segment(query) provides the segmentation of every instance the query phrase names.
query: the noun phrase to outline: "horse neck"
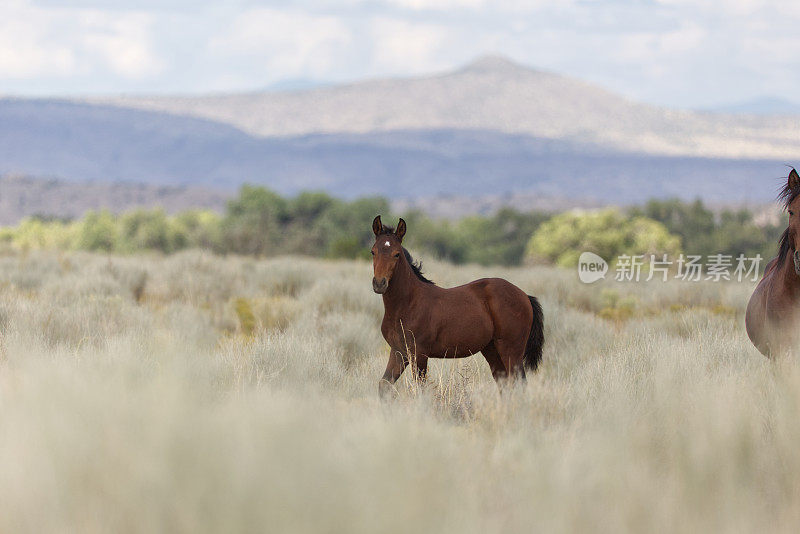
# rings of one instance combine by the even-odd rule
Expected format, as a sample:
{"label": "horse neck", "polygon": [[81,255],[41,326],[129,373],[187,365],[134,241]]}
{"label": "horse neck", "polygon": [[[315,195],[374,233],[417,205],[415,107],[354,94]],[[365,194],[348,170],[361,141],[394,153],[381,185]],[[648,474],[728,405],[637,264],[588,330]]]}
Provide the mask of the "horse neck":
{"label": "horse neck", "polygon": [[387,313],[407,309],[416,298],[425,292],[426,284],[419,280],[408,263],[404,255],[401,255],[399,262],[391,279],[387,290],[383,295],[384,306]]}

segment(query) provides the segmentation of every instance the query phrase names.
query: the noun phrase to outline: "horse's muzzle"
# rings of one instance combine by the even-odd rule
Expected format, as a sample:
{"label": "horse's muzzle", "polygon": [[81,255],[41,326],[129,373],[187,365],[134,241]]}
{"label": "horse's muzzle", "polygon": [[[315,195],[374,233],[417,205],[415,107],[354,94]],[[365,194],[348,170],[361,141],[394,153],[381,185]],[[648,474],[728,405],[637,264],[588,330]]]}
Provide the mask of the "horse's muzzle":
{"label": "horse's muzzle", "polygon": [[373,278],[372,284],[374,292],[378,294],[384,294],[388,288],[388,280],[385,278],[378,280],[375,278]]}

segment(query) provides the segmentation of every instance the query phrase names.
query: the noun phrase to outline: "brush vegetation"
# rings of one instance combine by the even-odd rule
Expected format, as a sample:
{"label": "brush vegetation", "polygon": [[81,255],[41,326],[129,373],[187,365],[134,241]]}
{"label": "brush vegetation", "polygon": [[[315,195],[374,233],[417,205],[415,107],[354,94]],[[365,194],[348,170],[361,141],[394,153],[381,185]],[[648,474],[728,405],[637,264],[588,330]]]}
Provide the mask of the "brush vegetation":
{"label": "brush vegetation", "polygon": [[750,345],[743,330],[743,313],[753,283],[578,283],[574,272],[551,267],[493,268],[426,262],[427,273],[448,287],[486,275],[503,276],[543,301],[547,342],[540,372],[500,394],[481,355],[457,361],[431,360],[428,383],[420,386],[403,375],[394,402],[380,403],[376,387],[388,353],[379,331],[383,303],[370,289],[371,264],[286,257],[262,260],[189,251],[166,256],[119,256],[80,252],[30,251],[0,255],[0,532],[577,532],[796,532],[800,514],[800,365],[793,360],[769,362]]}
{"label": "brush vegetation", "polygon": [[[224,215],[208,210],[189,210],[171,216],[161,209],[139,209],[117,215],[107,211],[89,212],[76,221],[43,216],[27,218],[14,227],[0,228],[0,244],[16,249],[84,250],[128,254],[144,251],[170,253],[201,247],[217,253],[272,257],[282,255],[302,255],[329,258],[369,258],[369,248],[372,242],[371,223],[376,214],[382,214],[386,221],[396,220],[387,200],[379,197],[341,200],[320,192],[307,192],[288,198],[262,187],[244,186],[236,199],[229,201]],[[675,254],[680,251],[697,255],[725,254],[769,257],[783,228],[773,223],[756,223],[753,213],[745,209],[712,212],[701,201],[653,200],[640,207],[556,214],[503,209],[491,215],[471,216],[450,221],[434,219],[416,210],[402,215],[412,229],[406,243],[429,256],[452,263],[513,266],[525,263],[550,263],[574,267],[581,252],[589,250],[610,261],[621,254]]]}

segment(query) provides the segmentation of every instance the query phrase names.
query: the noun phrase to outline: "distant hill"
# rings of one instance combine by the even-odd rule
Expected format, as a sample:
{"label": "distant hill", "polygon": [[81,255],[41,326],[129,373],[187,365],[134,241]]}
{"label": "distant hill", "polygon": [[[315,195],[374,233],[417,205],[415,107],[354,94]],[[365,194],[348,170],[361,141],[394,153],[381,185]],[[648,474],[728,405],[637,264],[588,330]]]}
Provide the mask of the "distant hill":
{"label": "distant hill", "polygon": [[800,116],[800,104],[781,98],[765,96],[711,109],[713,111],[718,113],[741,114],[766,115],[796,115]]}
{"label": "distant hill", "polygon": [[175,213],[191,208],[207,208],[222,212],[227,198],[225,194],[200,188],[159,186],[140,184],[97,182],[70,182],[25,176],[0,176],[0,225],[14,224],[24,217],[33,215],[52,216],[69,219],[79,217],[89,210],[108,209],[114,212],[119,212],[137,207],[160,207],[169,213]]}
{"label": "distant hill", "polygon": [[[138,208],[162,208],[168,213],[174,214],[188,209],[203,208],[223,213],[227,202],[235,195],[232,191],[224,192],[194,187],[180,186],[176,187],[122,182],[81,181],[71,182],[49,178],[13,175],[0,176],[0,225],[16,224],[25,217],[36,216],[69,220],[78,218],[90,210],[106,209],[116,214]],[[434,217],[448,219],[480,214],[491,214],[506,206],[522,211],[539,211],[554,212],[578,207],[589,208],[599,207],[600,203],[563,197],[548,197],[532,192],[500,195],[489,194],[474,196],[443,195],[405,199],[397,199],[391,203],[393,212],[404,213],[410,210],[420,210]]]}
{"label": "distant hill", "polygon": [[200,186],[232,189],[242,181],[257,179],[256,173],[268,173],[263,160],[253,161],[252,154],[258,152],[260,141],[230,126],[199,119],[172,116],[167,114],[49,100],[0,99],[0,173],[58,177],[68,180],[88,180],[134,182],[170,186]]}
{"label": "distant hill", "polygon": [[[670,110],[641,104],[572,78],[526,68],[502,58],[484,58],[455,71],[429,77],[379,80],[309,89],[191,97],[115,97],[77,101],[42,99],[0,98],[0,175],[46,176],[81,185],[67,191],[66,185],[27,185],[33,193],[21,196],[19,183],[0,182],[0,207],[14,218],[14,203],[24,196],[28,214],[40,195],[45,206],[60,201],[67,215],[103,205],[118,209],[132,205],[129,199],[141,194],[142,205],[186,206],[180,195],[203,206],[218,206],[243,183],[262,184],[288,196],[303,190],[322,190],[343,198],[380,194],[402,204],[457,214],[492,210],[506,202],[522,209],[555,209],[606,204],[635,204],[653,197],[702,198],[715,205],[772,201],[785,164],[800,162],[800,117],[740,115]],[[123,184],[118,192],[110,184]]]}
{"label": "distant hill", "polygon": [[768,199],[774,197],[775,179],[785,172],[782,161],[660,156],[617,151],[582,142],[537,138],[525,135],[475,130],[423,130],[376,132],[365,134],[318,134],[284,138],[261,138],[213,121],[131,109],[57,101],[0,99],[0,174],[11,173],[58,177],[72,181],[135,182],[157,186],[198,187],[230,193],[244,183],[264,184],[285,195],[316,188],[343,197],[382,195],[392,198],[414,198],[453,194],[475,196],[523,192],[542,199],[555,198],[618,204],[638,202],[651,197],[678,196],[684,198],[702,197],[715,202],[739,202],[745,199]]}
{"label": "distant hill", "polygon": [[301,91],[319,88],[329,86],[329,83],[310,79],[300,78],[296,79],[287,79],[271,84],[267,87],[267,91],[276,92],[284,92]]}
{"label": "distant hill", "polygon": [[282,137],[321,133],[365,133],[377,131],[419,130],[479,130],[590,144],[610,150],[663,155],[792,160],[800,159],[800,117],[760,117],[666,109],[638,103],[576,79],[528,68],[499,57],[486,57],[453,72],[429,77],[386,79],[293,92],[269,92],[183,97],[121,97],[92,99],[91,102],[204,118],[232,125],[255,136]]}

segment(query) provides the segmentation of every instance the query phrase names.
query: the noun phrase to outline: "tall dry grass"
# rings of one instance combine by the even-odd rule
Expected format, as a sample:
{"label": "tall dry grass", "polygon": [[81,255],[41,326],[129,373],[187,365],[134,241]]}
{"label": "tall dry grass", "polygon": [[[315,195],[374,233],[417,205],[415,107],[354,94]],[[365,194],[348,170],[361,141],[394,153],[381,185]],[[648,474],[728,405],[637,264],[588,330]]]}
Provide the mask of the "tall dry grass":
{"label": "tall dry grass", "polygon": [[795,532],[800,524],[800,366],[794,361],[768,362],[751,347],[743,331],[743,313],[751,283],[580,284],[574,272],[546,268],[498,269],[427,264],[427,274],[446,287],[487,275],[504,276],[541,298],[545,310],[547,344],[542,368],[524,384],[499,393],[481,356],[453,362],[432,361],[425,387],[401,379],[398,398],[389,405],[378,402],[377,386],[388,352],[379,333],[382,300],[371,292],[369,264],[289,258],[261,261],[188,252],[165,258],[36,253],[0,256],[0,532],[741,532]]}

